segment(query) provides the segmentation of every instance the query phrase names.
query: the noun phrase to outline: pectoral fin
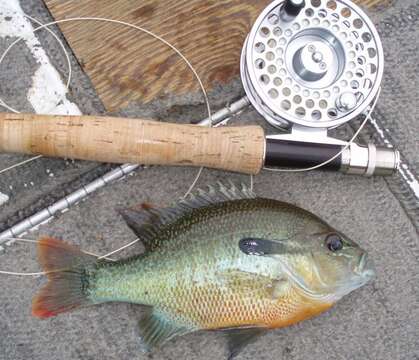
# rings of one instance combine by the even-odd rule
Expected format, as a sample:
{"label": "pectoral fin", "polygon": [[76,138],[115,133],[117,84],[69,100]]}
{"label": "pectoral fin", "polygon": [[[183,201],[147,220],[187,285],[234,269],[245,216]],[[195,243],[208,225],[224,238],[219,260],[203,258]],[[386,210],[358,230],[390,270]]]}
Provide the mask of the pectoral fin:
{"label": "pectoral fin", "polygon": [[232,360],[234,358],[248,345],[254,342],[268,330],[261,328],[243,328],[241,329],[232,329],[226,330],[226,335],[228,343],[228,349],[229,353],[228,360]]}
{"label": "pectoral fin", "polygon": [[250,297],[254,295],[251,294],[257,294],[257,296],[263,296],[267,299],[278,299],[287,289],[289,283],[286,277],[280,276],[274,278],[253,273],[246,272],[238,270],[227,270],[229,271],[218,272],[217,276],[220,283],[228,288],[231,288]]}
{"label": "pectoral fin", "polygon": [[163,314],[152,309],[149,309],[148,311],[139,322],[139,335],[145,352],[151,351],[154,348],[159,347],[174,337],[183,335],[194,331],[194,329],[179,325]]}

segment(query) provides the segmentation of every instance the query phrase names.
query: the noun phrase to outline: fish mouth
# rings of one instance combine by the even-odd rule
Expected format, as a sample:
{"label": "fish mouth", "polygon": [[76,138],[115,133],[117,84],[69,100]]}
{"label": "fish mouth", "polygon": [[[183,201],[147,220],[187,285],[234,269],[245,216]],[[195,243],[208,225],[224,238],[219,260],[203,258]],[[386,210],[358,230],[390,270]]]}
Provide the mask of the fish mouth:
{"label": "fish mouth", "polygon": [[375,269],[374,265],[372,261],[365,252],[360,258],[360,259],[355,269],[355,273],[362,278],[367,282],[372,279],[375,275]]}
{"label": "fish mouth", "polygon": [[375,276],[375,270],[374,265],[372,261],[365,252],[360,257],[356,265],[352,271],[353,275],[349,281],[344,283],[337,287],[337,290],[335,294],[335,300],[340,298],[361,287],[362,287],[371,281]]}

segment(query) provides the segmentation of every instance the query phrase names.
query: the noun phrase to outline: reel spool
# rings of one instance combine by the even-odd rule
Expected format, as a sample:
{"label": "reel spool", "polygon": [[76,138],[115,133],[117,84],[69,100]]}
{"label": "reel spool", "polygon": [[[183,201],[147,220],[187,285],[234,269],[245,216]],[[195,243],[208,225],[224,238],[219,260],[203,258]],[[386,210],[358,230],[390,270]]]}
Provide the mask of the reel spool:
{"label": "reel spool", "polygon": [[299,126],[301,130],[333,128],[343,124],[366,112],[379,91],[384,69],[384,57],[382,45],[378,33],[370,19],[358,6],[347,0],[295,0],[276,0],[265,9],[256,21],[244,45],[241,61],[241,72],[243,84],[247,95],[254,108],[274,127],[287,131],[294,126]]}

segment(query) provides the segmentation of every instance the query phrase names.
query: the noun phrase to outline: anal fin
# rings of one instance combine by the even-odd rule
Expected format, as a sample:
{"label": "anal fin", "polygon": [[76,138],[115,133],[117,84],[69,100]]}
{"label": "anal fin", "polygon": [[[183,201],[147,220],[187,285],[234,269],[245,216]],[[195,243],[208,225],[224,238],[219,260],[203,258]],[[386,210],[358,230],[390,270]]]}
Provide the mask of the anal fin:
{"label": "anal fin", "polygon": [[229,353],[228,360],[232,360],[248,345],[254,342],[267,331],[265,328],[239,328],[237,329],[232,329],[226,330],[226,335],[228,343],[228,349]]}
{"label": "anal fin", "polygon": [[175,337],[183,335],[192,332],[194,329],[179,325],[164,314],[150,308],[147,313],[143,316],[139,322],[139,336],[146,352],[150,351],[155,348],[161,347],[165,343]]}

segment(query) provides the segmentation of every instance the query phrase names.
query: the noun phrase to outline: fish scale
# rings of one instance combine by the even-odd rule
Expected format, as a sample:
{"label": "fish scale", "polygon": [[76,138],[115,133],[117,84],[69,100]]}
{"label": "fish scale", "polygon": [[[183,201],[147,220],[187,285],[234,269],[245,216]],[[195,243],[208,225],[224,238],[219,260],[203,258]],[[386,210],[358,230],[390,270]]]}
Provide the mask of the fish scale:
{"label": "fish scale", "polygon": [[[265,199],[245,199],[199,209],[169,226],[160,236],[169,236],[162,241],[156,238],[156,242],[168,244],[146,257],[140,256],[136,261],[131,259],[121,272],[120,264],[106,264],[97,274],[100,279],[92,293],[92,298],[95,302],[112,301],[127,301],[156,306],[166,313],[174,313],[186,323],[190,323],[199,328],[209,329],[256,325],[273,327],[278,321],[277,314],[285,318],[288,313],[292,315],[293,305],[292,300],[304,302],[294,294],[279,302],[271,296],[276,279],[281,277],[281,270],[273,260],[264,258],[254,259],[242,253],[237,245],[240,239],[247,236],[266,237],[273,233],[286,236],[282,224],[271,221],[271,215],[279,204]],[[290,217],[294,212],[290,209]],[[250,286],[246,283],[254,281]],[[105,293],[111,291],[109,295]]]}
{"label": "fish scale", "polygon": [[49,282],[33,300],[33,315],[45,318],[83,306],[111,302],[126,302],[148,306],[145,315],[139,322],[140,336],[146,349],[162,345],[173,337],[199,330],[224,330],[228,333],[231,356],[266,330],[291,325],[324,312],[343,296],[366,283],[373,273],[364,251],[349,239],[309,212],[291,205],[274,200],[257,198],[247,189],[228,188],[222,186],[217,190],[213,189],[166,209],[157,209],[147,204],[125,210],[122,214],[130,227],[143,242],[147,251],[143,254],[116,262],[100,261],[58,240],[47,238],[39,241],[39,259],[49,277]]}

